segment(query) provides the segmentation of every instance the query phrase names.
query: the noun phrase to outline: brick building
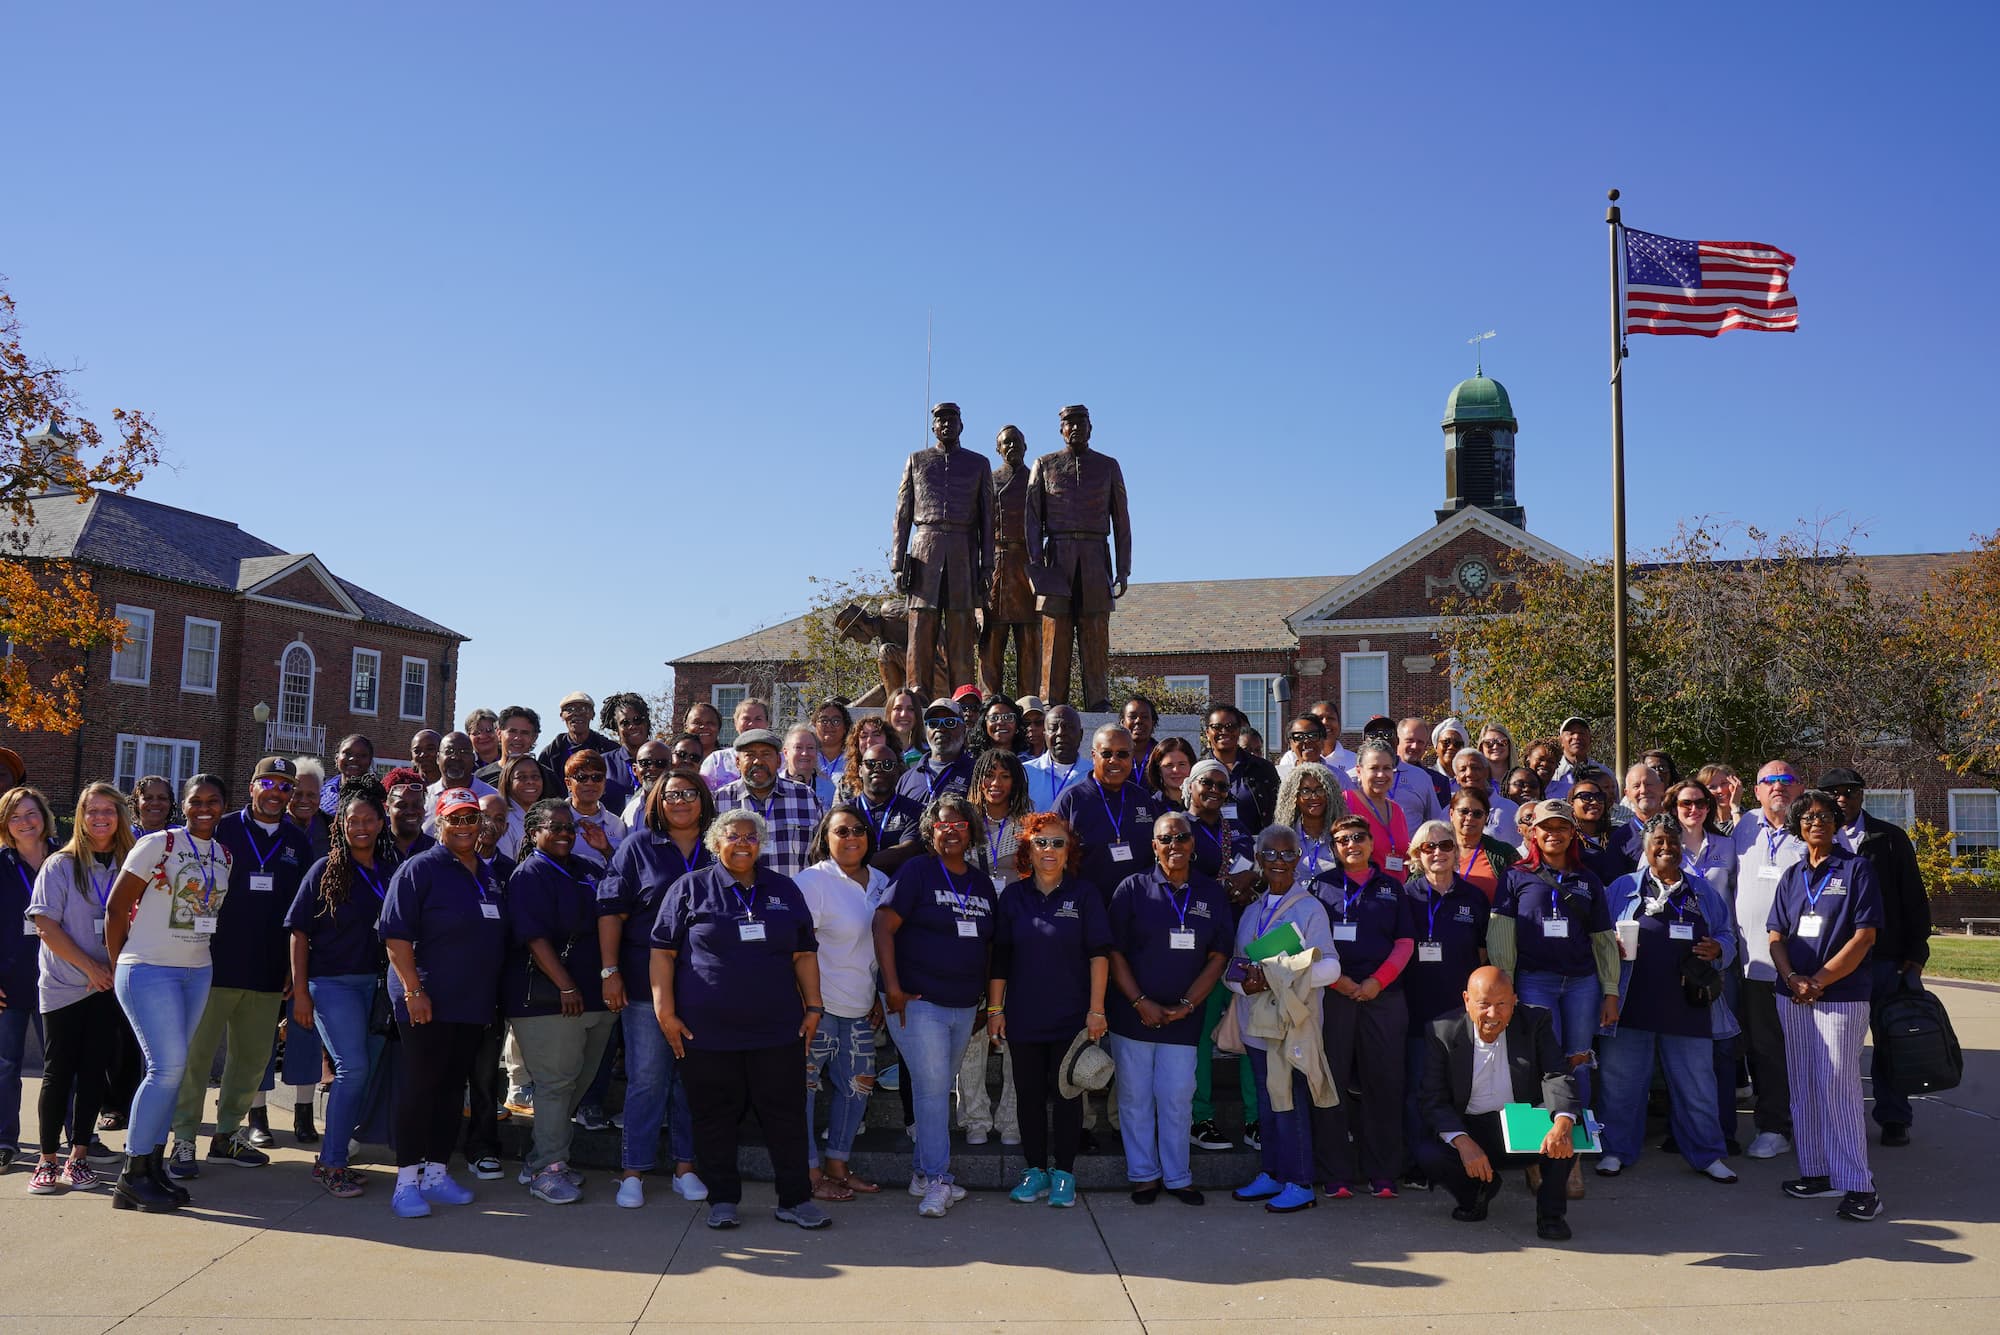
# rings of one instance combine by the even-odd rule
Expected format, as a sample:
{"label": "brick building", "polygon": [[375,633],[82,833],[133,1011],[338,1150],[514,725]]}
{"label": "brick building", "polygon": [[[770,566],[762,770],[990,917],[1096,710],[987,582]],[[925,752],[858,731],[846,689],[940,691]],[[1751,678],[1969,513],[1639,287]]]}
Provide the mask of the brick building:
{"label": "brick building", "polygon": [[233,523],[125,495],[98,492],[80,504],[72,492],[37,496],[25,559],[65,559],[89,571],[95,596],[131,628],[126,649],[85,654],[84,725],[75,735],[17,734],[6,742],[27,761],[31,782],[45,789],[66,817],[83,782],[109,777],[123,790],[139,775],[159,773],[178,781],[198,771],[218,772],[238,794],[257,758],[266,754],[328,756],[341,738],[356,731],[370,736],[384,760],[407,756],[409,736],[424,727],[450,728],[459,645],[466,637],[335,575],[311,552],[289,552],[243,531]]}

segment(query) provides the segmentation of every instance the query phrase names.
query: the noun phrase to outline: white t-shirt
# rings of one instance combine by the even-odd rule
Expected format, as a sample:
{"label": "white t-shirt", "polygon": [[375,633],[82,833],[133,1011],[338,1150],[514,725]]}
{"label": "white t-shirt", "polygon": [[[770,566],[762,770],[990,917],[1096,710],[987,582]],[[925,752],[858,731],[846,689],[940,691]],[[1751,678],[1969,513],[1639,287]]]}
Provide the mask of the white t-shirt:
{"label": "white t-shirt", "polygon": [[197,840],[183,827],[147,835],[135,845],[122,870],[146,881],[126,942],[116,963],[191,968],[208,967],[214,923],[229,887],[231,859],[228,849],[217,840]]}
{"label": "white t-shirt", "polygon": [[869,867],[866,890],[841,871],[833,860],[827,859],[801,870],[794,880],[811,913],[817,940],[822,1002],[829,1014],[849,1019],[867,1016],[876,996],[876,963],[872,933],[873,913],[889,884],[886,874]]}

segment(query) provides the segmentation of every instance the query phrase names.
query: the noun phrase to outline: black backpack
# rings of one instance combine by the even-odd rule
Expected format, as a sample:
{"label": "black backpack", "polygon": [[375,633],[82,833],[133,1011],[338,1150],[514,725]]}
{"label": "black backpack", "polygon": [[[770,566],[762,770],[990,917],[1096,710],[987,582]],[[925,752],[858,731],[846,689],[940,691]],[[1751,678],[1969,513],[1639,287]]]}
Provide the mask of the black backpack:
{"label": "black backpack", "polygon": [[1900,988],[1874,1008],[1873,1026],[1876,1043],[1872,1075],[1875,1084],[1910,1094],[1928,1093],[1955,1088],[1961,1081],[1964,1066],[1962,1052],[1943,1003],[1935,994],[1912,984],[1906,974]]}

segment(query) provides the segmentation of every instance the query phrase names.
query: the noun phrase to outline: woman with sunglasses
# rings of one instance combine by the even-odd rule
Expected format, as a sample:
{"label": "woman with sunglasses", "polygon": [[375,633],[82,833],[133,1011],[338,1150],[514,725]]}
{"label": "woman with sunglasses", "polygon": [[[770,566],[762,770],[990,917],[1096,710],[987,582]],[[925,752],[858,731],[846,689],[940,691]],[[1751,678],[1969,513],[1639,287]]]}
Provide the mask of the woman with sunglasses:
{"label": "woman with sunglasses", "polygon": [[1101,894],[1077,874],[1082,850],[1066,822],[1051,812],[1027,815],[1015,861],[1016,879],[1001,892],[997,912],[986,1031],[994,1042],[1005,1042],[1018,1101],[1025,1168],[1009,1199],[1028,1205],[1045,1198],[1054,1207],[1074,1206],[1076,1195],[1074,1168],[1082,1133],[1082,1098],[1062,1096],[1059,1069],[1079,1029],[1096,1042],[1107,1034],[1105,1003],[1111,933]]}
{"label": "woman with sunglasses", "polygon": [[1768,920],[1769,950],[1784,997],[1778,1001],[1801,1178],[1784,1183],[1786,1194],[1799,1199],[1841,1196],[1837,1217],[1859,1223],[1874,1219],[1882,1208],[1869,1165],[1860,1060],[1871,1009],[1871,977],[1867,965],[1884,918],[1875,872],[1866,858],[1847,851],[1835,838],[1843,821],[1837,796],[1823,789],[1808,789],[1790,806],[1787,831],[1804,844],[1805,854],[1782,873]]}
{"label": "woman with sunglasses", "polygon": [[[603,755],[588,749],[572,752],[564,766],[564,774],[572,816],[577,828],[574,855],[592,863],[599,874],[608,869],[612,856],[628,831],[621,817],[602,802],[609,776]],[[525,864],[530,853],[525,844],[516,858]]]}
{"label": "woman with sunglasses", "polygon": [[1237,923],[1233,957],[1245,963],[1239,980],[1227,981],[1223,990],[1234,995],[1237,1023],[1245,1049],[1243,1061],[1251,1073],[1261,1171],[1252,1181],[1232,1194],[1237,1201],[1264,1203],[1267,1212],[1287,1214],[1315,1207],[1312,1116],[1313,1102],[1307,1078],[1295,1066],[1292,1070],[1290,1108],[1277,1111],[1270,1088],[1270,1039],[1252,1032],[1250,999],[1270,989],[1263,964],[1247,963],[1249,946],[1259,938],[1290,923],[1305,948],[1320,952],[1305,976],[1311,998],[1310,1023],[1301,1029],[1302,1042],[1323,1044],[1321,1029],[1325,991],[1340,978],[1341,965],[1324,909],[1309,887],[1296,884],[1300,859],[1298,834],[1286,823],[1270,825],[1258,835],[1254,849],[1258,872],[1256,897]]}
{"label": "woman with sunglasses", "polygon": [[708,1189],[696,1172],[692,1116],[676,1056],[658,1022],[651,980],[652,932],[664,901],[681,878],[715,862],[703,840],[715,817],[713,794],[694,766],[676,765],[649,791],[644,820],[620,846],[601,885],[597,902],[601,984],[607,1011],[619,1017],[626,1048],[626,1084],[620,1152],[622,1173],[616,1199],[619,1207],[635,1209],[644,1206],[644,1176],[656,1166],[663,1123],[674,1164],[673,1190],[686,1201],[706,1200]]}
{"label": "woman with sunglasses", "polygon": [[1429,1025],[1435,1020],[1464,1010],[1463,995],[1472,972],[1487,963],[1486,949],[1492,894],[1463,872],[1465,827],[1479,828],[1484,823],[1483,794],[1462,788],[1453,798],[1453,825],[1440,821],[1425,822],[1412,837],[1413,874],[1403,888],[1410,901],[1416,949],[1400,980],[1409,1018],[1405,1041],[1404,1129],[1406,1158],[1410,1164],[1403,1181],[1420,1189],[1429,1189],[1429,1181],[1416,1166],[1415,1150],[1425,1127],[1420,1098]]}
{"label": "woman with sunglasses", "polygon": [[1480,890],[1489,905],[1494,901],[1506,872],[1521,856],[1519,849],[1486,833],[1490,818],[1490,798],[1477,788],[1461,788],[1453,797],[1448,809],[1449,827],[1455,842],[1456,876]]}
{"label": "woman with sunglasses", "polygon": [[1585,776],[1578,779],[1571,789],[1567,802],[1573,810],[1574,840],[1578,857],[1603,886],[1635,870],[1636,858],[1622,848],[1622,832],[1614,828],[1610,818],[1611,802],[1602,783],[1594,777]]}
{"label": "woman with sunglasses", "polygon": [[874,849],[874,829],[857,804],[848,800],[831,806],[816,829],[807,855],[811,863],[794,879],[811,914],[817,940],[822,1001],[826,1010],[807,1053],[806,1122],[811,1128],[818,1096],[824,1091],[829,1105],[829,1129],[823,1166],[817,1138],[809,1138],[808,1148],[813,1198],[831,1202],[851,1202],[857,1193],[876,1194],[880,1186],[854,1175],[848,1168],[854,1140],[864,1124],[867,1104],[875,1086],[876,1036],[883,1020],[877,992],[872,922],[874,911],[888,891],[889,877],[868,864]]}
{"label": "woman with sunglasses", "polygon": [[[977,867],[991,882],[996,897],[1021,876],[1017,855],[1025,820],[1033,811],[1023,765],[1015,752],[995,747],[982,752],[974,766],[969,794],[979,806],[984,832],[972,851]],[[989,1058],[997,1043],[988,1035],[985,1025],[976,1021],[958,1070],[958,1117],[969,1145],[985,1145],[997,1127],[1004,1145],[1021,1144],[1014,1067],[1006,1061],[1001,1062],[1002,1090],[996,1105],[989,1089]]]}
{"label": "woman with sunglasses", "polygon": [[971,847],[985,835],[979,814],[966,799],[946,792],[924,811],[918,835],[926,852],[907,860],[895,874],[871,924],[887,1015],[893,1015],[893,1037],[903,1059],[904,1078],[912,1087],[916,1151],[909,1193],[920,1198],[919,1215],[938,1219],[965,1195],[950,1173],[951,1088],[974,1026],[976,1009],[986,994],[995,903],[993,884],[971,861]]}
{"label": "woman with sunglasses", "polygon": [[1399,989],[1400,976],[1415,952],[1415,926],[1401,877],[1386,873],[1377,865],[1370,822],[1354,815],[1335,821],[1332,838],[1338,866],[1317,878],[1310,886],[1327,912],[1330,933],[1341,962],[1341,977],[1332,983],[1324,1003],[1322,1030],[1329,1068],[1338,1089],[1353,1093],[1332,1107],[1312,1109],[1316,1168],[1329,1199],[1349,1199],[1365,1177],[1369,1194],[1379,1199],[1395,1198],[1395,1179],[1405,1166],[1403,1138],[1405,1045],[1409,1014]]}
{"label": "woman with sunglasses", "polygon": [[1717,802],[1707,787],[1695,779],[1686,779],[1670,787],[1665,796],[1665,810],[1675,816],[1681,835],[1681,853],[1683,864],[1689,873],[1700,877],[1727,903],[1733,899],[1737,858],[1733,842],[1716,821]]}
{"label": "woman with sunglasses", "polygon": [[1490,723],[1481,728],[1476,744],[1478,749],[1488,762],[1490,773],[1497,778],[1504,776],[1514,767],[1514,744],[1512,736],[1508,729],[1496,723]]}

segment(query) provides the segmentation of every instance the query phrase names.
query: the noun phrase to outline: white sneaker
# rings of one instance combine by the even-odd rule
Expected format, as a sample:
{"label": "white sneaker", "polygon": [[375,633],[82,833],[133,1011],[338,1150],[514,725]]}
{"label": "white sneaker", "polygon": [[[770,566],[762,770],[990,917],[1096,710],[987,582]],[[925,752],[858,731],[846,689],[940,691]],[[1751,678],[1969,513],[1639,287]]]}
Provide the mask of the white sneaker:
{"label": "white sneaker", "polygon": [[684,1173],[676,1174],[673,1181],[673,1190],[684,1199],[691,1202],[698,1202],[708,1199],[709,1191],[705,1184],[693,1170]]}
{"label": "white sneaker", "polygon": [[1732,1184],[1738,1181],[1738,1176],[1729,1166],[1725,1160],[1717,1160],[1708,1165],[1703,1171],[1707,1177],[1719,1183],[1726,1184]]}
{"label": "white sneaker", "polygon": [[1002,1146],[1018,1146],[1022,1144],[1022,1138],[1019,1132],[1007,1132],[1003,1131],[1000,1138]]}
{"label": "white sneaker", "polygon": [[980,1127],[967,1128],[965,1134],[967,1145],[978,1146],[985,1145],[989,1141],[990,1133],[988,1129]]}
{"label": "white sneaker", "polygon": [[1623,1167],[1622,1159],[1618,1156],[1610,1154],[1604,1154],[1600,1158],[1595,1170],[1597,1175],[1611,1177],[1619,1175]]}
{"label": "white sneaker", "polygon": [[953,1202],[950,1182],[939,1179],[931,1182],[924,1194],[918,1210],[920,1216],[932,1218],[943,1218]]}
{"label": "white sneaker", "polygon": [[908,1186],[908,1192],[913,1197],[921,1198],[928,1192],[930,1185],[930,1179],[925,1174],[913,1173]]}
{"label": "white sneaker", "polygon": [[1745,1151],[1748,1157],[1755,1159],[1770,1159],[1778,1157],[1791,1151],[1793,1147],[1791,1141],[1784,1135],[1774,1132],[1762,1132],[1755,1137]]}
{"label": "white sneaker", "polygon": [[620,1207],[630,1209],[642,1208],[644,1201],[643,1179],[635,1176],[623,1178],[616,1194],[616,1204]]}

